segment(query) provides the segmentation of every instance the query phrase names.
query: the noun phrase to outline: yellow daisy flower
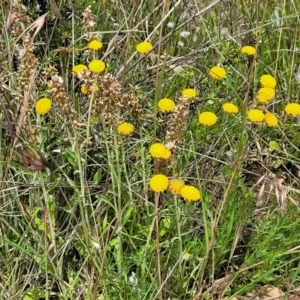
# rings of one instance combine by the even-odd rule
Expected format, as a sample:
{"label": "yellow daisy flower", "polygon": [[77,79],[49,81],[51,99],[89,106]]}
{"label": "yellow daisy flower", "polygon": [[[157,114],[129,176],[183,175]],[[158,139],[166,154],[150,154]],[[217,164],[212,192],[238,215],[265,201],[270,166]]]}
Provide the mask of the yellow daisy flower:
{"label": "yellow daisy flower", "polygon": [[197,93],[198,92],[194,89],[190,88],[186,89],[185,88],[182,92],[182,96],[189,98],[193,98],[196,97]]}
{"label": "yellow daisy flower", "polygon": [[168,159],[171,155],[171,151],[166,148],[163,144],[159,143],[155,143],[150,146],[149,151],[152,157],[157,158]]}
{"label": "yellow daisy flower", "polygon": [[131,134],[134,130],[134,125],[130,123],[123,122],[123,123],[119,124],[117,128],[117,132],[121,135],[127,136]]}
{"label": "yellow daisy flower", "polygon": [[214,125],[217,121],[218,118],[217,117],[214,113],[210,112],[204,112],[200,114],[198,118],[199,123],[205,126],[210,126]]}
{"label": "yellow daisy flower", "polygon": [[181,180],[177,179],[173,178],[175,179],[171,179],[169,182],[168,190],[172,193],[171,194],[175,195],[179,195],[181,190],[184,185],[184,182]]}
{"label": "yellow daisy flower", "polygon": [[77,64],[79,65],[75,65],[72,69],[72,75],[75,76],[79,74],[81,72],[88,69],[87,66],[86,66],[82,64]]}
{"label": "yellow daisy flower", "polygon": [[285,106],[285,112],[290,115],[295,116],[300,115],[300,105],[297,103],[290,103]]}
{"label": "yellow daisy flower", "polygon": [[150,180],[150,188],[155,192],[161,192],[165,191],[168,187],[169,181],[167,177],[165,175],[161,174],[159,174],[152,176],[152,178]]}
{"label": "yellow daisy flower", "polygon": [[216,80],[222,80],[226,78],[226,70],[222,67],[218,66],[214,66],[216,67],[212,67],[209,72],[210,77]]}
{"label": "yellow daisy flower", "polygon": [[187,201],[198,201],[201,197],[200,191],[195,187],[194,186],[186,185],[185,186],[184,185],[180,191],[180,195]]}
{"label": "yellow daisy flower", "polygon": [[262,75],[260,78],[260,82],[262,86],[266,88],[270,88],[274,89],[275,88],[277,83],[275,78],[273,76],[266,74],[267,75]]}
{"label": "yellow daisy flower", "polygon": [[89,48],[96,51],[97,50],[101,49],[103,46],[103,45],[100,41],[96,40],[92,40],[88,45],[88,49]]}
{"label": "yellow daisy flower", "polygon": [[259,89],[256,95],[256,98],[259,103],[266,104],[275,97],[275,91],[273,88],[265,87],[264,87]]}
{"label": "yellow daisy flower", "polygon": [[235,105],[231,103],[224,103],[222,107],[224,112],[231,113],[238,113],[239,111],[238,107]]}
{"label": "yellow daisy flower", "polygon": [[43,115],[48,113],[50,111],[52,104],[51,100],[48,98],[42,98],[38,100],[35,106],[36,111],[39,115]]}
{"label": "yellow daisy flower", "polygon": [[105,63],[101,60],[97,60],[95,59],[90,62],[88,66],[90,71],[97,73],[99,73],[105,70]]}
{"label": "yellow daisy flower", "polygon": [[243,54],[247,54],[245,55],[251,56],[255,55],[256,51],[256,49],[254,47],[250,46],[245,46],[241,48],[241,53]]}
{"label": "yellow daisy flower", "polygon": [[268,126],[273,127],[277,126],[278,124],[278,119],[273,113],[267,112],[266,114],[265,112],[264,119],[265,121]]}
{"label": "yellow daisy flower", "polygon": [[158,106],[161,112],[171,112],[175,109],[175,105],[174,101],[168,98],[162,98],[164,99],[160,99],[158,103]]}
{"label": "yellow daisy flower", "polygon": [[152,44],[149,42],[145,42],[147,41],[139,43],[136,47],[136,51],[142,54],[145,54],[151,51],[153,48]]}
{"label": "yellow daisy flower", "polygon": [[264,114],[261,110],[257,109],[251,109],[248,113],[248,119],[253,122],[260,122],[264,120]]}

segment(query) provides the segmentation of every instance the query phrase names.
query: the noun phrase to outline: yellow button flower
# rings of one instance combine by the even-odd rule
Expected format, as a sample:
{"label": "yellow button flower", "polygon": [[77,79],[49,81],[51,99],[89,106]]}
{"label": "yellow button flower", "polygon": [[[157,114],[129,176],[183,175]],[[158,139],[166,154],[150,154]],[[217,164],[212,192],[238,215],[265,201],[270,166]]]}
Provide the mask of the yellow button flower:
{"label": "yellow button flower", "polygon": [[264,104],[268,104],[275,96],[275,90],[272,88],[266,87],[264,87],[259,89],[256,95],[256,98],[258,102]]}
{"label": "yellow button flower", "polygon": [[36,111],[39,115],[43,115],[48,113],[50,111],[52,104],[51,100],[48,98],[42,98],[38,100],[35,106]]}
{"label": "yellow button flower", "polygon": [[262,75],[260,78],[260,82],[262,86],[266,88],[270,88],[274,89],[275,88],[277,83],[275,78],[273,76],[266,74],[267,75]]}
{"label": "yellow button flower", "polygon": [[117,131],[120,135],[122,135],[127,136],[131,134],[134,130],[134,128],[133,124],[124,122],[119,125],[118,124]]}
{"label": "yellow button flower", "polygon": [[82,64],[77,64],[79,65],[75,65],[72,69],[72,75],[75,76],[82,72],[83,72],[83,71],[88,69],[87,66],[86,66]]}
{"label": "yellow button flower", "polygon": [[196,97],[197,93],[198,92],[194,89],[188,88],[189,89],[184,89],[182,92],[182,96],[189,98],[193,98]]}
{"label": "yellow button flower", "polygon": [[300,115],[300,105],[297,103],[289,103],[291,104],[287,104],[285,108],[285,112],[290,115],[295,116]]}
{"label": "yellow button flower", "polygon": [[239,111],[238,107],[235,105],[231,103],[224,103],[222,107],[224,112],[231,113],[238,113]]}
{"label": "yellow button flower", "polygon": [[200,200],[201,196],[200,192],[196,187],[188,185],[186,185],[181,189],[180,193],[183,198],[187,201],[196,201]]}
{"label": "yellow button flower", "polygon": [[214,113],[210,112],[204,112],[200,114],[198,119],[200,124],[201,124],[205,126],[210,126],[214,125],[217,121],[218,118],[217,117]]}
{"label": "yellow button flower", "polygon": [[251,56],[255,55],[256,51],[256,49],[254,47],[250,46],[245,46],[241,48],[241,53],[243,54],[247,54],[245,55]]}
{"label": "yellow button flower", "polygon": [[172,193],[171,194],[175,195],[179,195],[181,190],[184,185],[184,182],[181,180],[177,179],[173,178],[175,179],[171,179],[169,182],[168,190]]}
{"label": "yellow button flower", "polygon": [[171,155],[171,151],[166,148],[163,144],[159,143],[155,143],[150,146],[149,151],[152,157],[157,158],[168,159]]}
{"label": "yellow button flower", "polygon": [[97,73],[99,73],[105,70],[105,63],[101,60],[92,60],[89,64],[88,66],[90,71]]}
{"label": "yellow button flower", "polygon": [[214,66],[216,67],[212,67],[209,72],[210,77],[216,80],[222,80],[226,78],[226,70],[222,67],[218,66]]}
{"label": "yellow button flower", "polygon": [[97,40],[93,40],[88,44],[88,48],[89,48],[96,51],[97,50],[101,49],[103,46],[101,42]]}
{"label": "yellow button flower", "polygon": [[266,114],[265,112],[264,119],[265,121],[268,126],[273,127],[277,126],[278,124],[278,119],[273,113],[267,112]]}
{"label": "yellow button flower", "polygon": [[248,119],[253,122],[260,122],[264,120],[264,114],[261,110],[257,109],[251,109],[248,113]]}
{"label": "yellow button flower", "polygon": [[149,42],[145,42],[147,41],[139,43],[136,47],[136,51],[142,54],[145,54],[151,51],[153,48],[152,44]]}
{"label": "yellow button flower", "polygon": [[152,178],[150,180],[150,188],[155,192],[161,192],[165,191],[168,187],[169,181],[167,177],[165,175],[161,174],[159,174],[152,176]]}
{"label": "yellow button flower", "polygon": [[175,105],[174,101],[168,98],[162,98],[164,99],[160,99],[158,103],[158,106],[161,112],[171,112],[175,109]]}

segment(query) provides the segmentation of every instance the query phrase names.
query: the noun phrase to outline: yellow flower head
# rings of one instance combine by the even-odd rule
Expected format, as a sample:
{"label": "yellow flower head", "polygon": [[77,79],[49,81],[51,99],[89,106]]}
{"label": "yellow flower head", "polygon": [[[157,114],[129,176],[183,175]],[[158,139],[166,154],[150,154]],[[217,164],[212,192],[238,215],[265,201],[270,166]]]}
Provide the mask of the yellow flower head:
{"label": "yellow flower head", "polygon": [[72,69],[72,74],[73,76],[80,75],[78,74],[88,69],[87,66],[86,66],[82,64],[77,64],[79,65],[75,65]]}
{"label": "yellow flower head", "polygon": [[90,62],[88,66],[90,71],[97,73],[99,73],[105,70],[105,63],[101,60],[97,60],[95,59]]}
{"label": "yellow flower head", "polygon": [[253,122],[260,122],[264,120],[264,114],[261,110],[257,109],[251,109],[248,113],[248,119]]}
{"label": "yellow flower head", "polygon": [[48,98],[42,98],[38,100],[35,106],[36,111],[39,115],[43,115],[48,113],[50,111],[52,104],[51,100]]}
{"label": "yellow flower head", "polygon": [[295,116],[300,115],[300,105],[297,103],[290,103],[285,106],[285,112],[290,115]]}
{"label": "yellow flower head", "polygon": [[175,195],[179,195],[182,188],[184,186],[184,182],[178,179],[174,179],[176,178],[172,179],[169,182],[168,190],[172,193],[171,194]]}
{"label": "yellow flower head", "polygon": [[173,100],[166,98],[164,98],[160,100],[159,99],[158,106],[161,112],[172,112],[174,110],[175,106],[175,104]]}
{"label": "yellow flower head", "polygon": [[157,158],[168,159],[171,155],[171,151],[166,148],[163,144],[159,143],[155,143],[150,146],[149,151],[152,157]]}
{"label": "yellow flower head", "polygon": [[210,77],[216,80],[222,80],[226,78],[226,70],[222,67],[218,66],[214,66],[216,67],[212,67],[209,72]]}
{"label": "yellow flower head", "polygon": [[87,94],[88,93],[87,89],[85,85],[82,85],[81,88],[81,93],[83,94]]}
{"label": "yellow flower head", "polygon": [[186,251],[183,255],[182,259],[186,261],[188,261],[190,258],[191,254],[187,252]]}
{"label": "yellow flower head", "polygon": [[239,111],[238,107],[235,105],[231,103],[224,103],[222,107],[224,112],[231,113],[238,113]]}
{"label": "yellow flower head", "polygon": [[96,51],[97,50],[101,49],[103,46],[101,42],[97,40],[93,40],[88,44],[88,48],[89,48]]}
{"label": "yellow flower head", "polygon": [[118,124],[117,131],[120,135],[122,135],[127,136],[131,134],[134,130],[134,128],[133,124],[124,122],[119,125]]}
{"label": "yellow flower head", "polygon": [[259,103],[266,104],[275,97],[275,91],[273,88],[265,87],[264,87],[259,89],[256,95],[256,98]]}
{"label": "yellow flower head", "polygon": [[[81,88],[81,93],[86,95],[87,93],[88,95],[88,91],[85,85],[82,85]],[[91,91],[90,92],[91,94],[92,90],[95,92],[99,90],[99,88],[97,84],[95,83],[94,83]]]}
{"label": "yellow flower head", "polygon": [[150,180],[150,188],[155,192],[162,192],[166,190],[168,186],[169,182],[168,178],[164,175],[162,174],[158,174],[153,176],[152,177]]}
{"label": "yellow flower head", "polygon": [[193,98],[196,97],[197,93],[198,92],[194,89],[188,88],[190,89],[184,89],[182,92],[182,96],[189,98]]}
{"label": "yellow flower head", "polygon": [[152,44],[149,42],[145,42],[147,41],[139,43],[136,47],[136,51],[142,54],[145,54],[151,51],[153,48]]}
{"label": "yellow flower head", "polygon": [[214,125],[217,121],[218,118],[217,117],[214,113],[210,112],[204,112],[200,114],[198,118],[200,124],[204,125],[205,126],[210,126]]}
{"label": "yellow flower head", "polygon": [[268,112],[266,114],[265,112],[264,119],[265,121],[268,126],[273,127],[277,126],[278,125],[278,121],[277,117],[272,113]]}
{"label": "yellow flower head", "polygon": [[256,49],[254,47],[250,46],[245,46],[241,48],[241,53],[244,54],[251,56],[255,55],[256,51]]}
{"label": "yellow flower head", "polygon": [[277,83],[275,78],[273,76],[266,74],[268,75],[262,75],[260,78],[260,82],[262,86],[266,88],[270,88],[274,89],[275,88]]}
{"label": "yellow flower head", "polygon": [[196,187],[188,185],[184,185],[186,186],[183,186],[180,192],[181,196],[187,201],[197,201],[199,200],[201,196],[200,192]]}

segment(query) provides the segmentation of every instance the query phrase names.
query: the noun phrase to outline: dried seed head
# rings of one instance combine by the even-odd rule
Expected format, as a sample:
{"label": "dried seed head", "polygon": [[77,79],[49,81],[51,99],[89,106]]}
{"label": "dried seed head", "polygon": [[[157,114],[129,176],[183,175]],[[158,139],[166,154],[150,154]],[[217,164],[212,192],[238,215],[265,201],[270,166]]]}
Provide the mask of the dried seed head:
{"label": "dried seed head", "polygon": [[60,76],[58,74],[54,67],[50,67],[43,72],[52,74],[51,79],[48,83],[49,93],[52,97],[54,103],[55,103],[58,110],[63,120],[66,120],[66,123],[71,132],[75,134],[76,130],[75,129],[78,124],[78,117],[77,113],[73,107],[72,102],[69,98],[68,94],[65,91],[63,84],[63,78]]}
{"label": "dried seed head", "polygon": [[12,24],[8,24],[8,23],[12,21],[11,19],[6,21],[10,28],[10,35],[13,37],[18,37],[23,33],[24,29],[24,28],[28,28],[30,25],[30,21],[31,21],[28,15],[27,14],[27,7],[22,4],[22,0],[12,0],[11,3],[11,9],[14,21]]}
{"label": "dried seed head", "polygon": [[139,120],[142,116],[142,110],[141,105],[138,98],[134,95],[129,93],[124,93],[119,83],[113,75],[107,74],[98,78],[98,81],[94,81],[96,80],[91,73],[84,73],[83,77],[84,84],[88,90],[93,91],[95,83],[99,87],[99,91],[92,93],[90,92],[90,97],[93,97],[92,102],[92,107],[94,116],[100,116],[109,124],[115,124],[120,118],[121,113],[125,113],[133,117],[135,121]]}
{"label": "dried seed head", "polygon": [[86,32],[88,32],[92,31],[95,25],[96,24],[94,20],[94,16],[92,15],[91,6],[89,5],[84,11],[82,14],[83,19],[82,20],[83,28],[84,28]]}
{"label": "dried seed head", "polygon": [[166,137],[167,144],[170,149],[171,151],[181,143],[181,135],[182,137],[184,127],[186,124],[187,119],[189,111],[190,100],[186,97],[182,96],[178,100],[173,113],[173,116],[168,125],[168,129]]}
{"label": "dried seed head", "polygon": [[39,62],[35,55],[34,54],[35,47],[31,38],[29,34],[27,34],[24,39],[23,43],[23,47],[19,50],[19,59],[20,59],[19,63],[17,76],[20,90],[22,91],[28,88],[31,78],[34,72],[36,72],[37,67],[39,63]]}

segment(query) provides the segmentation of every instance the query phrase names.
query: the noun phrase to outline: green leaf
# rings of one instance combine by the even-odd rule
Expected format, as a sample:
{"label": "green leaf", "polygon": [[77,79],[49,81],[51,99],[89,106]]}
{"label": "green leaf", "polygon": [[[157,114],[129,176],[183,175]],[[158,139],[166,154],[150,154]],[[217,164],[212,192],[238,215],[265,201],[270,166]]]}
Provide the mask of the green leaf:
{"label": "green leaf", "polygon": [[109,243],[110,248],[111,247],[115,246],[118,242],[118,239],[117,238],[113,238]]}
{"label": "green leaf", "polygon": [[276,169],[280,167],[280,165],[281,167],[283,163],[282,160],[279,159],[272,162],[272,167]]}
{"label": "green leaf", "polygon": [[78,240],[74,242],[74,245],[76,249],[83,257],[87,257],[88,256],[88,252],[87,252],[86,248],[83,243],[82,243]]}
{"label": "green leaf", "polygon": [[36,216],[42,209],[43,208],[37,206],[35,207],[34,208],[32,212],[32,216]]}
{"label": "green leaf", "polygon": [[106,229],[108,223],[107,218],[107,213],[106,213],[104,218],[102,222],[102,228],[105,229]]}
{"label": "green leaf", "polygon": [[55,203],[54,198],[53,196],[49,196],[49,207],[51,219],[53,223],[54,225],[55,223]]}
{"label": "green leaf", "polygon": [[160,228],[160,236],[162,236],[166,234],[168,232],[169,232],[170,227],[171,223],[171,222],[170,218],[166,218],[162,220]]}
{"label": "green leaf", "polygon": [[74,167],[78,166],[77,165],[76,162],[76,158],[74,152],[73,153],[70,149],[66,149],[65,156],[69,163]]}
{"label": "green leaf", "polygon": [[100,167],[95,173],[93,177],[93,182],[94,184],[98,184],[101,180],[103,176],[102,175],[102,170]]}
{"label": "green leaf", "polygon": [[276,151],[281,151],[281,149],[279,143],[275,141],[271,141],[270,140],[269,145],[271,148],[272,149]]}
{"label": "green leaf", "polygon": [[45,225],[44,221],[39,218],[35,218],[35,223],[41,231],[45,231]]}
{"label": "green leaf", "polygon": [[131,216],[133,211],[135,210],[135,204],[131,204],[127,209],[123,216],[123,225],[125,225]]}
{"label": "green leaf", "polygon": [[47,262],[46,257],[43,257],[38,255],[34,255],[33,258],[39,266],[43,271],[48,273],[49,274],[53,275],[55,272],[53,267],[48,263]]}

